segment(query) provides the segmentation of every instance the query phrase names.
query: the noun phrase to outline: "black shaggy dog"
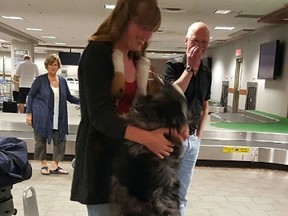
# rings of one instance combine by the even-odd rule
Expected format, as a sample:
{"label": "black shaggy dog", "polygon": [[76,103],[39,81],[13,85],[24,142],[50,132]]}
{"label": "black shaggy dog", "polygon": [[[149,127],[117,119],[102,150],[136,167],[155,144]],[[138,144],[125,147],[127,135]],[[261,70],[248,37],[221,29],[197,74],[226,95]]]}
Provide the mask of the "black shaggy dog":
{"label": "black shaggy dog", "polygon": [[[144,146],[130,141],[125,141],[124,145],[121,146],[114,164],[113,169],[111,199],[113,207],[113,215],[118,216],[176,216],[180,215],[179,208],[179,199],[178,194],[179,184],[176,176],[182,144],[181,141],[166,133],[165,137],[173,142],[175,145],[173,153],[164,159],[160,159]],[[183,125],[187,124],[188,112],[185,97],[169,83],[164,83],[159,78],[150,85],[147,96],[142,96],[138,98],[131,112],[127,114],[126,119],[131,124],[146,130],[153,130],[162,127],[180,130]]]}

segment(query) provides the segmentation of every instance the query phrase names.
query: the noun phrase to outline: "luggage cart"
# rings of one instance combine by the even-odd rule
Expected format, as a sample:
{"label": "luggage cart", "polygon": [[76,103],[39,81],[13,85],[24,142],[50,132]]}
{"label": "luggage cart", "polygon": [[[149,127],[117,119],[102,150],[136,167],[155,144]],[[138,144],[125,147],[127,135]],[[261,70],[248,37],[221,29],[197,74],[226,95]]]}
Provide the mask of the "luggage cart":
{"label": "luggage cart", "polygon": [[11,101],[12,99],[12,81],[8,80],[4,78],[0,79],[0,109],[4,108],[3,107],[3,102],[6,101]]}
{"label": "luggage cart", "polygon": [[[36,193],[35,189],[31,186],[29,186],[25,188],[23,192],[23,202],[24,212],[24,216],[39,216],[38,206],[37,202]],[[28,196],[29,191],[30,192],[33,194],[30,196]]]}

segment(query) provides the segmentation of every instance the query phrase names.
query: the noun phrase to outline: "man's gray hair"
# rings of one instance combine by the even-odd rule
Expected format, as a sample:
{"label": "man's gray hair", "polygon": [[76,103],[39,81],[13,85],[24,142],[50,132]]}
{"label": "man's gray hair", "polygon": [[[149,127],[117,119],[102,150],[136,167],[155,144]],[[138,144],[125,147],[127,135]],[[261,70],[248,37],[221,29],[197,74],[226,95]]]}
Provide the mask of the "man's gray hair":
{"label": "man's gray hair", "polygon": [[209,29],[207,25],[205,23],[201,22],[196,22],[192,24],[191,24],[189,28],[188,29],[186,36],[186,38],[192,38],[190,37],[194,34],[195,30],[197,30],[201,28],[206,28],[209,34]]}

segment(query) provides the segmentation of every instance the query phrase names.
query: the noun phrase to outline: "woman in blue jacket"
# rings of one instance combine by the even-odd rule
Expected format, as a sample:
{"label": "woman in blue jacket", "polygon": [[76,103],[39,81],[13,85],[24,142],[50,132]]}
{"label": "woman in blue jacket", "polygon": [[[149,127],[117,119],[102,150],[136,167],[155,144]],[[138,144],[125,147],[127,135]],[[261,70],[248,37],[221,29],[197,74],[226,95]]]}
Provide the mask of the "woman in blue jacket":
{"label": "woman in blue jacket", "polygon": [[[79,98],[72,96],[70,92],[65,78],[57,75],[57,72],[61,66],[60,58],[55,53],[47,57],[44,64],[48,72],[36,78],[31,87],[28,97],[26,121],[28,125],[33,125],[35,141],[34,160],[40,160],[41,168],[41,174],[45,175],[54,174],[68,174],[68,172],[59,167],[59,162],[64,159],[66,144],[66,134],[68,134],[68,126],[67,101],[78,105],[80,102]],[[46,146],[47,139],[49,145],[53,139],[53,153],[52,162],[49,168],[46,158],[47,155]]]}

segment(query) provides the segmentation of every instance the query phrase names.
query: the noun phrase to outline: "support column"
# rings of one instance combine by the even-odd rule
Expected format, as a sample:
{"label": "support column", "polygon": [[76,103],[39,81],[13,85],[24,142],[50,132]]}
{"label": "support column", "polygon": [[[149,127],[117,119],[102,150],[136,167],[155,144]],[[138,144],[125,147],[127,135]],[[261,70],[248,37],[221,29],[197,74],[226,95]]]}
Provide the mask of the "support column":
{"label": "support column", "polygon": [[18,64],[22,61],[23,61],[23,57],[24,55],[28,55],[30,56],[32,61],[34,62],[34,43],[32,42],[24,42],[12,41],[11,44],[11,75],[15,73],[15,70]]}

